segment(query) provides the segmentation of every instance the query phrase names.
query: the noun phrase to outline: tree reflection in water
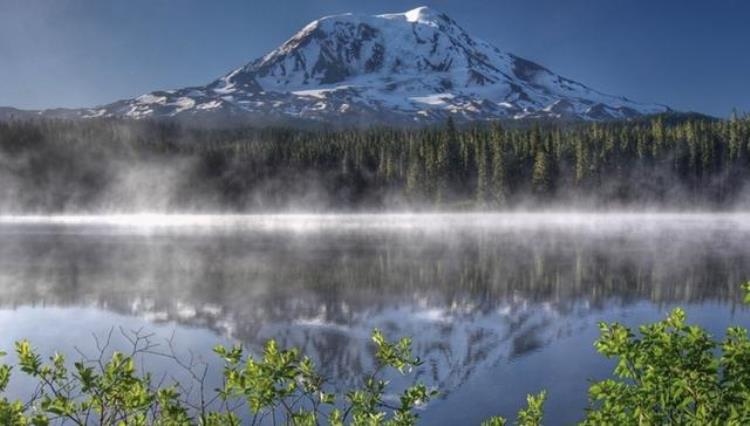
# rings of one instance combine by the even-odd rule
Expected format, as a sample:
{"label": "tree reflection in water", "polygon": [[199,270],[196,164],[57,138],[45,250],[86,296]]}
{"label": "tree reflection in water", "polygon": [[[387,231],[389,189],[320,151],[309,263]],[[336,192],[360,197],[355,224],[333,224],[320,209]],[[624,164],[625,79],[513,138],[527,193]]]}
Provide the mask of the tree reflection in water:
{"label": "tree reflection in water", "polygon": [[602,226],[597,227],[573,226],[522,227],[500,226],[425,228],[294,230],[235,228],[201,230],[180,228],[143,232],[78,225],[4,225],[0,227],[0,299],[3,309],[30,306],[71,309],[88,308],[140,318],[152,324],[169,324],[206,329],[257,348],[267,339],[274,337],[283,345],[297,346],[317,360],[325,374],[340,383],[350,382],[371,367],[369,332],[377,326],[391,335],[413,336],[416,353],[427,362],[417,376],[450,392],[501,362],[522,357],[590,327],[593,320],[640,303],[658,306],[675,304],[713,304],[719,309],[741,309],[738,283],[750,276],[749,231],[705,217],[702,221]]}

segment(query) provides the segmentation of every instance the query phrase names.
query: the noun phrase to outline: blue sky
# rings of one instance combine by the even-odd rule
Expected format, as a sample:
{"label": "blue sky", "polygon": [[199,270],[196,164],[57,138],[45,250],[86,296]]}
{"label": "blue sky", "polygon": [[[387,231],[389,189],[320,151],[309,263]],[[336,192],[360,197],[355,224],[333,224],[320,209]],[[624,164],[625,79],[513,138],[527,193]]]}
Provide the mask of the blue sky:
{"label": "blue sky", "polygon": [[270,51],[311,20],[325,15],[347,12],[372,14],[403,11],[425,4],[447,13],[469,32],[504,50],[535,61],[561,74],[608,93],[627,96],[636,100],[665,103],[676,109],[698,111],[725,117],[735,108],[750,112],[750,2],[742,0],[416,0],[412,1],[390,0],[367,1],[345,0],[246,0],[242,1],[154,0],[1,0],[0,5],[0,105],[33,108],[93,106],[155,90],[203,84]]}

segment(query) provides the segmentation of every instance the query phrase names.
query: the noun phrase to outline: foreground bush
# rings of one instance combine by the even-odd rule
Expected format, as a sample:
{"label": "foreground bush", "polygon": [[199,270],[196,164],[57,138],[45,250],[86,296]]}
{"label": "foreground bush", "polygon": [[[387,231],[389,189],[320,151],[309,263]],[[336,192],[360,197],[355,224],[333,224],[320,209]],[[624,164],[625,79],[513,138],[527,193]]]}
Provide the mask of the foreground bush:
{"label": "foreground bush", "polygon": [[[620,324],[600,324],[601,335],[595,344],[597,351],[607,357],[617,359],[613,378],[593,384],[589,390],[591,406],[587,411],[584,425],[610,424],[627,425],[750,425],[750,341],[747,328],[729,327],[723,342],[716,341],[701,327],[686,324],[685,311],[677,307],[664,321],[639,327],[639,338],[628,328]],[[750,304],[750,282],[743,284],[746,304]]]}
{"label": "foreground bush", "polygon": [[653,425],[675,424],[682,425],[750,425],[750,344],[747,329],[732,326],[721,343],[715,341],[700,327],[686,324],[684,310],[677,308],[663,321],[640,327],[640,338],[635,338],[631,330],[619,324],[600,324],[602,336],[596,342],[596,349],[605,356],[618,359],[613,378],[593,384],[589,390],[592,406],[588,411],[584,424]]}
{"label": "foreground bush", "polygon": [[[312,361],[294,349],[281,350],[273,339],[267,343],[261,357],[246,356],[240,346],[229,348],[218,346],[213,350],[224,360],[223,387],[208,395],[204,388],[207,368],[195,370],[193,362],[185,364],[175,354],[154,353],[147,336],[122,334],[130,339],[134,350],[128,355],[116,351],[109,359],[79,361],[69,370],[63,355],[55,354],[45,363],[27,341],[17,342],[15,349],[20,370],[37,381],[37,390],[27,403],[0,398],[0,425],[43,425],[59,423],[82,425],[94,424],[113,425],[239,425],[245,423],[257,424],[332,425],[414,425],[419,418],[414,409],[427,403],[438,392],[418,383],[407,388],[399,395],[397,405],[383,400],[389,383],[381,377],[390,368],[404,375],[422,363],[412,355],[410,338],[402,338],[396,343],[387,341],[379,330],[372,333],[377,369],[363,378],[361,387],[338,395],[329,391],[324,379],[317,373]],[[179,383],[169,386],[156,386],[149,374],[139,374],[134,360],[139,353],[170,357],[188,372],[199,389],[197,402],[186,397],[185,387]],[[526,425],[539,424],[543,395],[529,398],[529,408],[519,413],[519,423]],[[13,367],[0,364],[0,397],[7,387]],[[495,418],[490,425],[503,425],[505,419]],[[100,347],[101,355],[106,348]]]}
{"label": "foreground bush", "polygon": [[[246,356],[241,347],[216,347],[214,352],[224,360],[223,387],[206,393],[205,384],[207,368],[196,370],[191,362],[185,363],[173,354],[155,354],[147,336],[132,335],[133,351],[129,354],[116,352],[109,358],[100,358],[77,361],[70,370],[63,356],[55,353],[46,363],[26,340],[16,343],[17,366],[0,365],[0,425],[93,424],[116,425],[237,425],[242,424],[345,425],[414,425],[418,419],[417,409],[436,395],[437,391],[418,383],[403,390],[394,404],[384,396],[393,391],[382,375],[390,368],[404,375],[422,363],[412,355],[410,338],[390,342],[376,329],[372,335],[377,363],[376,370],[363,378],[361,387],[336,394],[317,372],[311,360],[294,349],[283,350],[273,341],[268,342],[261,357]],[[687,324],[685,312],[678,307],[663,321],[640,327],[638,334],[620,324],[600,324],[601,335],[594,345],[602,355],[617,360],[612,378],[592,384],[589,390],[590,405],[585,414],[584,425],[750,425],[750,343],[747,328],[729,327],[723,342],[715,341],[703,328]],[[185,387],[178,383],[168,386],[153,383],[150,375],[137,373],[135,355],[149,353],[170,357],[188,372],[199,389],[197,401],[186,396]],[[36,381],[38,387],[28,401],[10,401],[3,395],[15,367]],[[517,414],[516,424],[530,426],[541,425],[545,392],[527,397],[528,406]],[[493,417],[484,422],[482,426],[501,426],[507,424],[503,417]],[[749,283],[744,286],[747,293],[745,302],[750,303]]]}

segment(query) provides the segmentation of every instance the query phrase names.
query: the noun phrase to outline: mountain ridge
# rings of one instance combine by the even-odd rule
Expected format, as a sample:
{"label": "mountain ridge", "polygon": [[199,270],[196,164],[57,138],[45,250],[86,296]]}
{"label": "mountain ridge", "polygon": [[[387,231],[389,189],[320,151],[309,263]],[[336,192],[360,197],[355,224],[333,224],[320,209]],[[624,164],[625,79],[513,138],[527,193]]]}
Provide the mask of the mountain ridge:
{"label": "mountain ridge", "polygon": [[172,90],[160,90],[94,108],[42,111],[38,115],[69,118],[119,117],[132,119],[169,118],[193,120],[253,120],[260,121],[307,120],[313,122],[355,124],[428,124],[443,121],[449,116],[461,121],[482,121],[502,119],[555,119],[596,121],[632,118],[673,111],[664,105],[640,103],[624,97],[609,95],[557,74],[541,65],[500,49],[471,35],[446,14],[427,7],[419,7],[406,12],[377,15],[343,14],[323,17],[308,24],[277,48],[205,85]]}

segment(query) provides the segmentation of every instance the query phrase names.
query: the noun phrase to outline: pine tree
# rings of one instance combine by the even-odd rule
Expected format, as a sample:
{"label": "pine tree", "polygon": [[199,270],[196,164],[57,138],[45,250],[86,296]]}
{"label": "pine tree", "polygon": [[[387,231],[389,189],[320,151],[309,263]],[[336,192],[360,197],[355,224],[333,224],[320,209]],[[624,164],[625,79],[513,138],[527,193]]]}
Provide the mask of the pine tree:
{"label": "pine tree", "polygon": [[530,135],[530,143],[532,150],[534,153],[532,173],[532,187],[534,192],[538,194],[547,194],[550,188],[550,172],[549,155],[547,151],[547,148],[542,141],[539,127],[535,126]]}
{"label": "pine tree", "polygon": [[575,175],[575,184],[581,186],[588,174],[590,168],[588,147],[586,141],[580,136],[576,138],[575,145],[575,156],[576,160]]}
{"label": "pine tree", "polygon": [[665,139],[665,132],[663,120],[661,117],[659,117],[651,122],[651,134],[653,142],[652,145],[652,154],[653,158],[658,160],[661,159],[664,153]]}
{"label": "pine tree", "polygon": [[742,156],[743,146],[741,139],[741,134],[740,123],[737,116],[737,112],[733,111],[730,121],[727,123],[729,136],[728,135],[729,143],[729,158],[731,161],[738,160]]}
{"label": "pine tree", "polygon": [[538,194],[546,194],[549,190],[550,183],[549,174],[549,165],[548,156],[544,150],[538,150],[534,158],[534,161],[532,179],[532,184],[534,192]]}
{"label": "pine tree", "polygon": [[437,186],[435,200],[436,205],[441,205],[445,203],[449,195],[456,188],[460,187],[462,182],[458,181],[461,175],[460,150],[460,144],[457,130],[453,118],[449,116],[444,130],[441,134],[437,150],[436,159]]}
{"label": "pine tree", "polygon": [[420,201],[423,194],[423,168],[418,155],[418,150],[414,141],[411,141],[408,158],[408,168],[406,174],[406,184],[405,191],[408,199],[412,202]]}
{"label": "pine tree", "polygon": [[504,132],[498,123],[497,125],[493,126],[492,135],[492,197],[496,206],[503,206],[506,202],[506,171],[504,150],[505,146]]}
{"label": "pine tree", "polygon": [[488,153],[487,142],[483,137],[476,141],[477,151],[475,156],[477,175],[476,198],[477,205],[481,207],[486,205],[490,187],[488,165],[489,157]]}

